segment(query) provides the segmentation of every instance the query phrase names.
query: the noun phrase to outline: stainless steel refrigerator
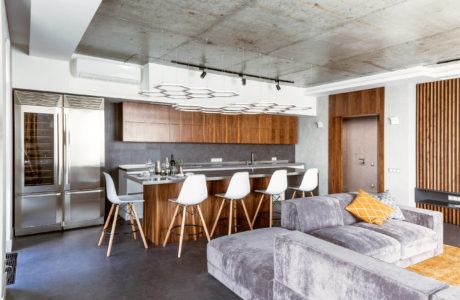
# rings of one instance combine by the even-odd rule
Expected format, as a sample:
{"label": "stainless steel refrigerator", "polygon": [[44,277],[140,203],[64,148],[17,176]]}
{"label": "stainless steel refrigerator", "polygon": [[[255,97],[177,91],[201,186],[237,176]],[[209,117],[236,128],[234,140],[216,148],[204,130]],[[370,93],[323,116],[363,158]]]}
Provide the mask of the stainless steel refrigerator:
{"label": "stainless steel refrigerator", "polygon": [[103,223],[105,200],[101,174],[104,164],[104,99],[101,98],[15,90],[14,94],[15,140],[15,191],[14,224],[16,236],[94,225]]}

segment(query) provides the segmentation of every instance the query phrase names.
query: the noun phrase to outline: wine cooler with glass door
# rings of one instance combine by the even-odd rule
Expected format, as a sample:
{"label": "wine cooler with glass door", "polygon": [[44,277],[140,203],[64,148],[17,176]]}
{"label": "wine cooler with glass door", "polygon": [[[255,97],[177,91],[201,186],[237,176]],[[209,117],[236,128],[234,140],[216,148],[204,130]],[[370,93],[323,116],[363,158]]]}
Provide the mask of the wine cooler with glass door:
{"label": "wine cooler with glass door", "polygon": [[104,164],[104,98],[45,93],[32,91],[14,90],[15,139],[14,143],[15,165],[15,189],[14,226],[16,236],[101,224],[103,223],[104,209],[104,192],[101,175]]}

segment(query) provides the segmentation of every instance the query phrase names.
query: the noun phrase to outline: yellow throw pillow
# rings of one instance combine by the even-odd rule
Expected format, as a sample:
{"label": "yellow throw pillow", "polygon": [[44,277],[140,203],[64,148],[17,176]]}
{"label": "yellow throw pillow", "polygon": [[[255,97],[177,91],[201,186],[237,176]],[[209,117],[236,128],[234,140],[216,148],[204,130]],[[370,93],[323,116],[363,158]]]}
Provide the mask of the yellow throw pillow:
{"label": "yellow throw pillow", "polygon": [[383,223],[390,215],[395,209],[383,203],[372,197],[363,190],[359,190],[358,194],[351,204],[346,207],[346,210],[365,222],[373,224],[382,225]]}

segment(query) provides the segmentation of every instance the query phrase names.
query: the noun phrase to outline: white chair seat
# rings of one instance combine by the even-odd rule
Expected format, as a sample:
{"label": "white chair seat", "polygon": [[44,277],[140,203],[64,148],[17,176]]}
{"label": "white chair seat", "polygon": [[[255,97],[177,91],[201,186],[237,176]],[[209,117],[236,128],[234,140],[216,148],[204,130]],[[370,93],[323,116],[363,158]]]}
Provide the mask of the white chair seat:
{"label": "white chair seat", "polygon": [[238,200],[242,198],[238,197],[234,197],[225,195],[227,194],[221,193],[219,194],[215,194],[215,196],[228,199],[233,200]]}
{"label": "white chair seat", "polygon": [[303,192],[309,192],[315,190],[313,189],[304,189],[301,187],[289,187],[287,188]]}
{"label": "white chair seat", "polygon": [[271,195],[279,195],[276,193],[270,193],[269,191],[265,190],[255,190],[255,192],[260,193]]}
{"label": "white chair seat", "polygon": [[121,195],[117,198],[123,203],[135,203],[144,202],[143,195]]}

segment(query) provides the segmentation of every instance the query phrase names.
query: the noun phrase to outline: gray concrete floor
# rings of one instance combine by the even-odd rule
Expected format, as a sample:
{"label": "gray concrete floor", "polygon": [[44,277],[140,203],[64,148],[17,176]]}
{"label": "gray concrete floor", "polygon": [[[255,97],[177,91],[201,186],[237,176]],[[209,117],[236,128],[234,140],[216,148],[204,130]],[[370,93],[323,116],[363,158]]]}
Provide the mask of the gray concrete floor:
{"label": "gray concrete floor", "polygon": [[[106,254],[108,239],[101,247],[97,247],[101,227],[96,227],[17,238],[14,242],[14,251],[19,251],[16,283],[7,288],[7,299],[125,299],[238,299],[238,297],[206,272],[206,241],[203,237],[197,241],[185,241],[181,260],[177,258],[177,243],[170,244],[166,247],[154,247],[151,243],[149,250],[144,249],[140,240],[134,241],[129,233],[129,227],[124,224],[117,228],[127,234],[116,234],[111,258],[107,258]],[[460,247],[460,226],[445,224],[444,243]]]}

